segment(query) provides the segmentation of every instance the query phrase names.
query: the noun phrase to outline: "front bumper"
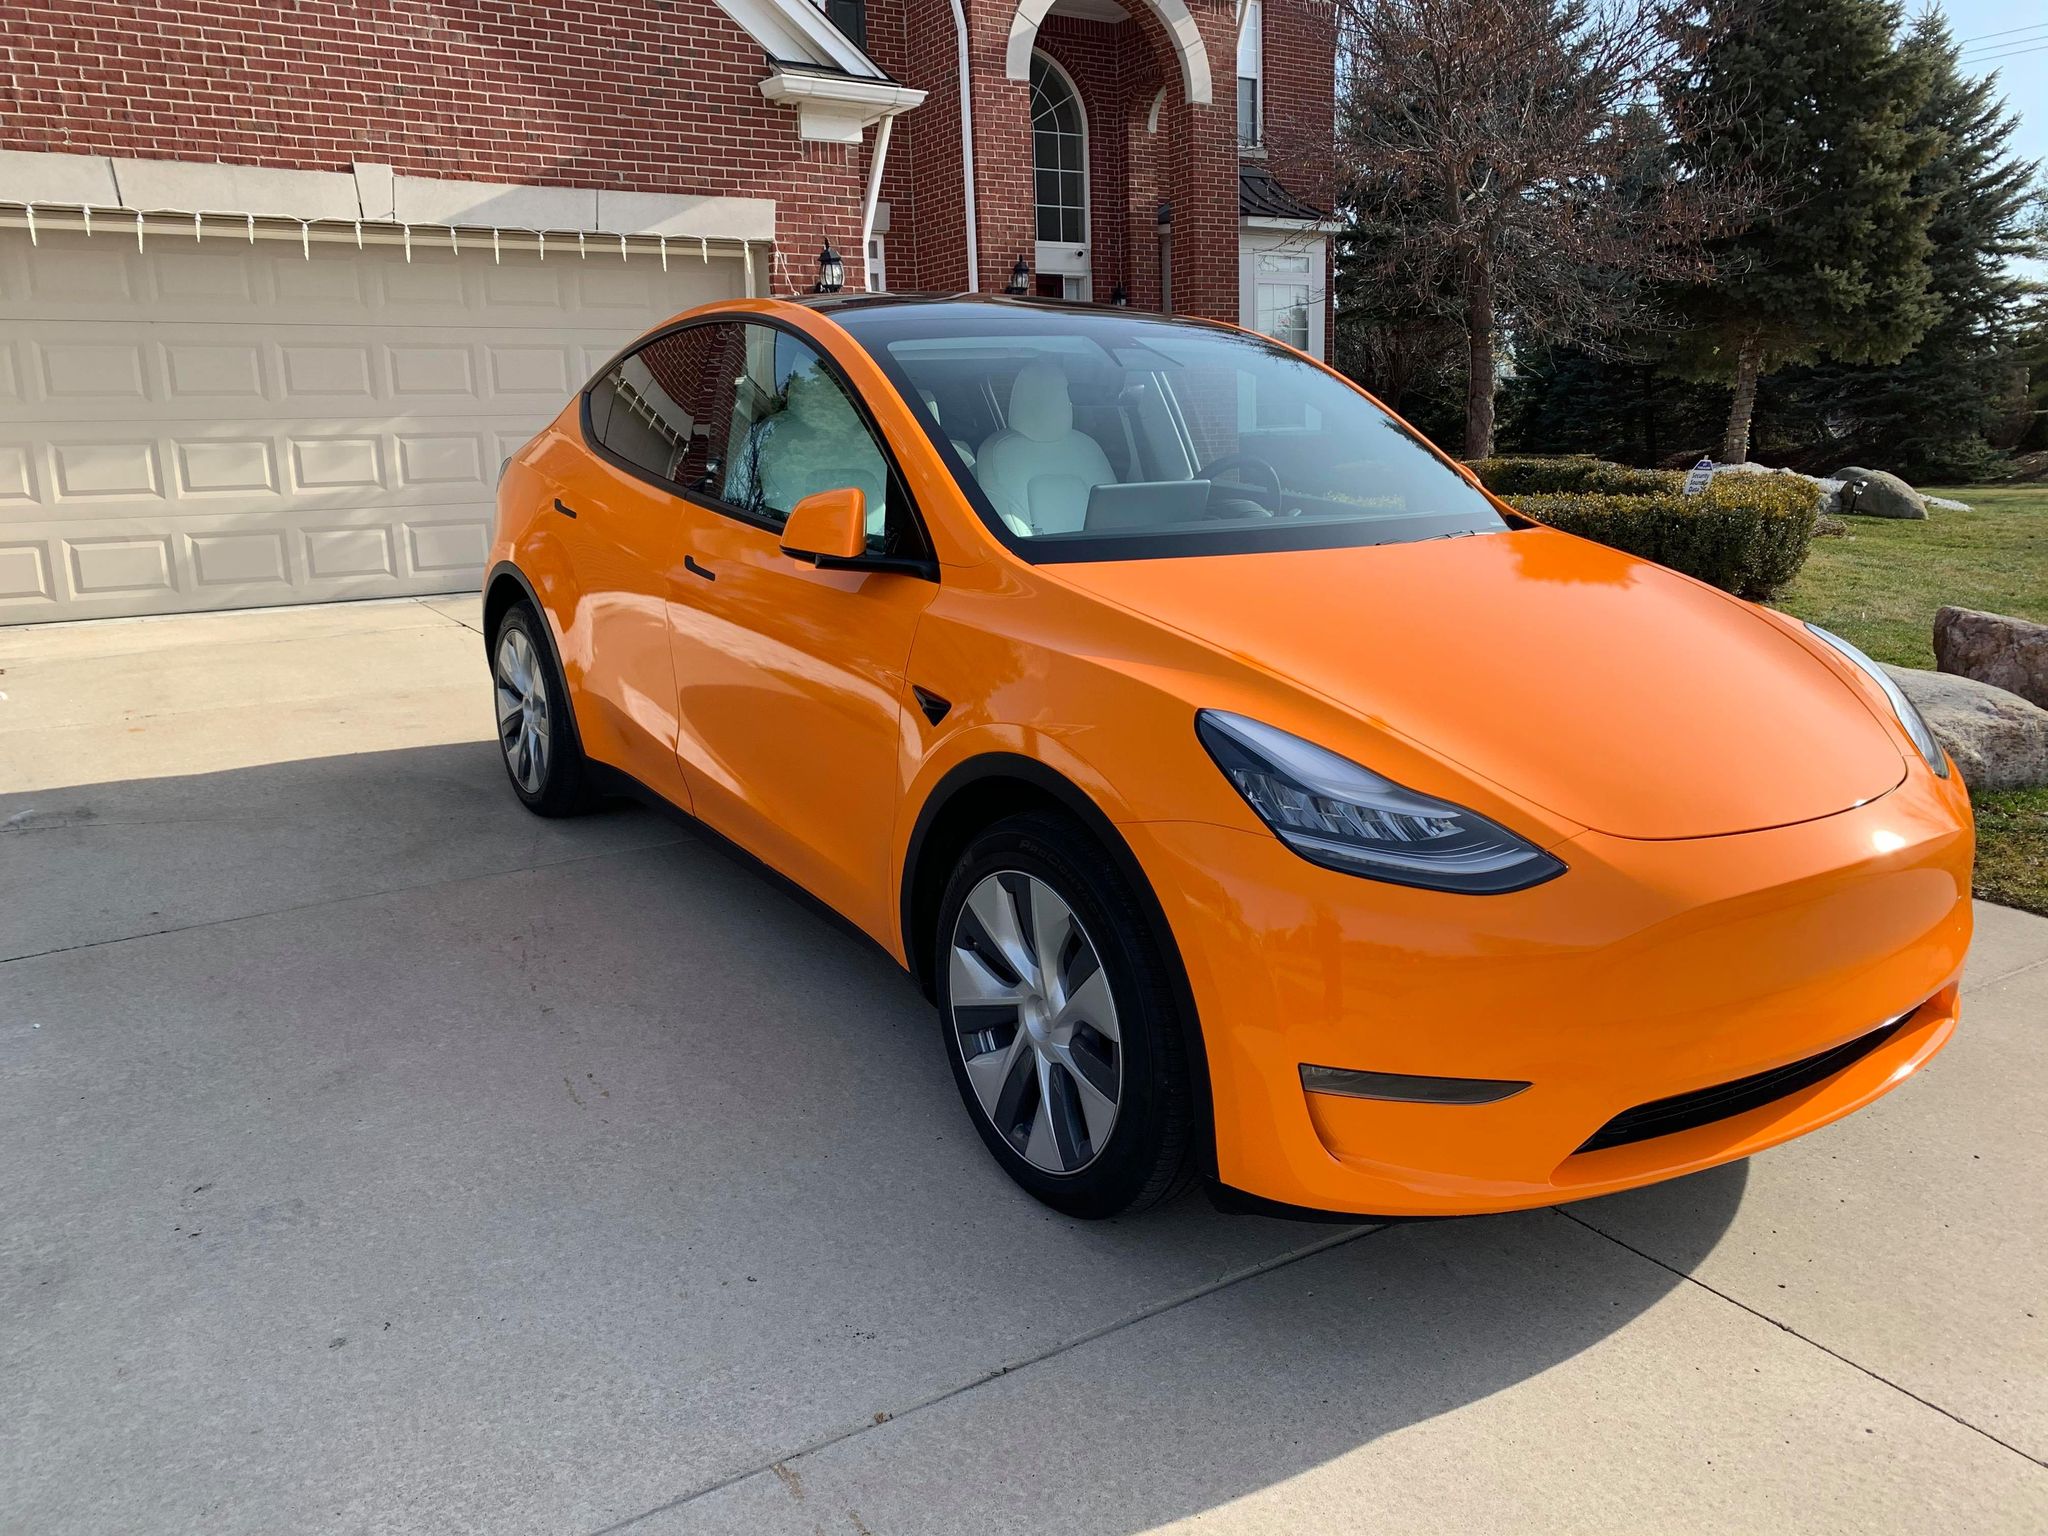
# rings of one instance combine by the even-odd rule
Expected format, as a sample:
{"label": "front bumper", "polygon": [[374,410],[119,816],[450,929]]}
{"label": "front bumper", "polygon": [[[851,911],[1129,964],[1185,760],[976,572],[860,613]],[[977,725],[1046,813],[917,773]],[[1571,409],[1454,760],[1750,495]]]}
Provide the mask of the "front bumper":
{"label": "front bumper", "polygon": [[[1138,823],[1123,828],[1159,896],[1188,970],[1209,1060],[1219,1178],[1265,1200],[1334,1211],[1392,1215],[1460,1214],[1541,1205],[1627,1188],[1741,1158],[1841,1117],[1886,1092],[1942,1048],[1956,1024],[1956,985],[1970,937],[1971,820],[1962,786],[1917,771],[1897,790],[1864,807],[1794,826],[1716,838],[1648,842],[1584,833],[1557,849],[1569,872],[1531,890],[1484,898],[1400,888],[1324,870],[1297,858],[1268,833],[1187,822]],[[1818,1082],[1712,1123],[1596,1151],[1579,1149],[1623,1111],[1799,1062],[1864,1035],[1909,1009],[1911,1015],[1875,1049]],[[1529,1089],[1494,1104],[1401,1104],[1303,1091],[1302,1063],[1388,1073],[1529,1081]]]}

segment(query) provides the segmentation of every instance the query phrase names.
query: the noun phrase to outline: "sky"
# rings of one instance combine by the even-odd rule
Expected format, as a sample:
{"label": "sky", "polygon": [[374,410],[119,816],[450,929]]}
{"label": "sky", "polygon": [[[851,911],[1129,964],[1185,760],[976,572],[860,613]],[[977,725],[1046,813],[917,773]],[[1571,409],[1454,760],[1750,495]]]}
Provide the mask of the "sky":
{"label": "sky", "polygon": [[[2020,117],[2012,146],[2021,156],[2043,162],[2044,179],[2048,179],[2048,11],[2039,0],[1937,0],[1936,8],[1947,16],[1952,36],[1964,47],[1963,68],[1972,75],[1996,72],[2007,107]],[[2027,263],[2027,270],[2048,280],[2048,264]],[[1909,14],[1919,7],[1908,0]]]}
{"label": "sky", "polygon": [[[1947,17],[1951,33],[1964,48],[1963,66],[1972,74],[1997,72],[2008,106],[2020,114],[2021,122],[2014,146],[2027,157],[2048,162],[2048,13],[2039,0],[1938,0],[1936,7]],[[1909,15],[1919,8],[1909,3]]]}

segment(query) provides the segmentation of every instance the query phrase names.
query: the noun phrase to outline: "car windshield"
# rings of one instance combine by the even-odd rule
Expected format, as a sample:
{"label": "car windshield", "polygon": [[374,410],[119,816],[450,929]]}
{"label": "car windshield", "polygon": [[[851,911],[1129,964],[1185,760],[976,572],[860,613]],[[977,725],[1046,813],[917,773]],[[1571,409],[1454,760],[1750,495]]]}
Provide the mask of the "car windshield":
{"label": "car windshield", "polygon": [[1190,322],[1117,312],[956,300],[856,307],[834,314],[910,401],[977,512],[1009,546],[1033,561],[1122,559],[1401,542],[1508,528],[1491,503],[1423,440],[1347,384],[1261,337]]}

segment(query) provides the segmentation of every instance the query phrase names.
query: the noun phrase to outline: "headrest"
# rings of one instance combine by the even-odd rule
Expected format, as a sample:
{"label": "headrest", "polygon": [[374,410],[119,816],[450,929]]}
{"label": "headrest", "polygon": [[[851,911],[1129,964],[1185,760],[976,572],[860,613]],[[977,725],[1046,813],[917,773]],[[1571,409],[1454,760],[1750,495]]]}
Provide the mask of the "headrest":
{"label": "headrest", "polygon": [[935,394],[929,389],[919,388],[918,393],[922,402],[930,413],[934,423],[943,425],[943,418]]}
{"label": "headrest", "polygon": [[1041,442],[1056,441],[1072,431],[1073,413],[1066,375],[1056,364],[1041,360],[1029,363],[1020,371],[1013,383],[1009,402],[1008,427],[1026,437]]}
{"label": "headrest", "polygon": [[795,423],[826,430],[841,431],[858,426],[857,417],[844,392],[820,369],[810,368],[791,373],[785,383],[785,414]]}

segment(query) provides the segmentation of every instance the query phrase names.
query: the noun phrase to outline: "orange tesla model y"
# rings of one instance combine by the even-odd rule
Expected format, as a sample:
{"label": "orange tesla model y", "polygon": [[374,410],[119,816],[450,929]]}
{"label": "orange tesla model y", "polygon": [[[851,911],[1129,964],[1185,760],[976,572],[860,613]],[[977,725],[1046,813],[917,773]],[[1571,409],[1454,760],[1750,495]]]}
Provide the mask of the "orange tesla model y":
{"label": "orange tesla model y", "polygon": [[660,798],[710,826],[870,935],[930,993],[965,1108],[994,1158],[1033,1196],[1082,1217],[1134,1211],[1205,1175],[1241,1203],[1403,1216],[1505,1210],[1613,1191],[1743,1157],[1855,1111],[1913,1074],[1951,1035],[1970,921],[1971,820],[1964,787],[1913,708],[1878,667],[1841,639],[1627,554],[1530,523],[1344,378],[1292,349],[1226,325],[1036,302],[868,296],[816,301],[731,300],[687,313],[630,345],[505,465],[486,592],[486,638],[505,765],[518,797],[545,816],[625,788]]}

